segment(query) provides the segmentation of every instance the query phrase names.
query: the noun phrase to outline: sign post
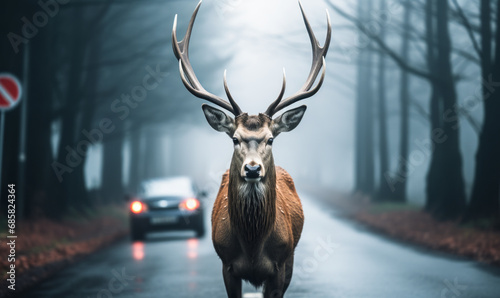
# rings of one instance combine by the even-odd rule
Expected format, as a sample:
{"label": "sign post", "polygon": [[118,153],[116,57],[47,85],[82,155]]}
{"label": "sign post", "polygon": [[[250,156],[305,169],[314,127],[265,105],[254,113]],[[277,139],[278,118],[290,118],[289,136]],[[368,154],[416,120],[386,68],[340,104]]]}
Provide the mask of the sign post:
{"label": "sign post", "polygon": [[[21,85],[18,79],[14,75],[6,73],[0,73],[0,135],[0,187],[2,187],[2,173],[3,157],[3,153],[5,122],[5,112],[15,107],[19,103],[21,99],[22,91]],[[0,201],[1,199],[1,189],[0,191]]]}

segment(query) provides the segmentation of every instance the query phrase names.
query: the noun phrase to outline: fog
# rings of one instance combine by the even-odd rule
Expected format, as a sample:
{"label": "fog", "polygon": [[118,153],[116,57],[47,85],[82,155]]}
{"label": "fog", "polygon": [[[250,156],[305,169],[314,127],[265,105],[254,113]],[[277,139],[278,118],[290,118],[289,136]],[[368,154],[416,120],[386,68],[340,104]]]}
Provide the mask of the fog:
{"label": "fog", "polygon": [[[311,59],[310,44],[297,3],[290,1],[236,1],[226,8],[216,1],[205,1],[200,10],[192,34],[190,46],[190,58],[199,80],[209,92],[224,97],[222,79],[224,70],[227,69],[229,86],[232,94],[244,111],[253,114],[262,113],[277,96],[282,81],[282,68],[286,69],[287,85],[285,96],[298,90],[308,74]],[[355,64],[357,49],[357,37],[349,22],[330,10],[333,32],[330,51],[327,57],[327,75],[322,89],[312,98],[304,101],[309,109],[297,130],[279,136],[273,150],[276,163],[290,172],[299,186],[303,183],[318,183],[347,193],[353,188],[354,146]],[[149,93],[146,101],[155,101],[155,109],[175,109],[175,100],[189,101],[189,109],[176,120],[151,125],[147,123],[142,130],[144,135],[151,134],[161,147],[155,156],[148,156],[143,169],[136,169],[148,177],[167,175],[195,175],[200,185],[212,182],[214,173],[220,173],[228,168],[233,150],[231,139],[209,128],[200,107],[203,102],[184,90],[176,91],[179,97],[169,98],[172,88],[183,89],[168,39],[175,14],[178,14],[178,37],[184,35],[195,2],[177,3],[150,3],[129,15],[128,19],[142,20],[133,23],[135,29],[152,27],[146,38],[166,41],[155,50],[155,63],[168,64],[168,80]],[[424,183],[429,161],[430,151],[427,146],[429,125],[416,111],[411,114],[410,157],[415,161],[409,177],[409,201],[423,205],[425,195]],[[393,98],[388,105],[390,168],[395,168],[398,160],[398,105],[397,98],[399,70],[392,64],[389,70],[388,98]],[[470,189],[473,177],[473,158],[477,145],[477,133],[465,122],[461,131],[461,145],[467,189]],[[326,33],[325,5],[323,1],[308,1],[304,7],[318,40],[323,44]],[[86,164],[87,186],[98,187],[92,181],[100,181],[100,149],[91,152]],[[412,79],[411,97],[424,105],[429,98],[429,87],[419,79]],[[458,84],[461,101],[472,95],[479,82],[471,80]],[[478,67],[465,66],[464,77],[478,76]],[[389,12],[389,18],[401,20],[402,7]],[[352,10],[354,1],[337,1],[342,8]],[[479,106],[470,111],[480,121],[482,114]],[[117,29],[127,33],[130,22],[119,24]],[[146,73],[140,68],[130,75],[140,78]],[[464,68],[463,58],[457,57],[456,67]],[[129,151],[126,145],[124,163],[128,166]],[[143,113],[144,108],[140,106],[131,113]],[[120,88],[126,93],[133,83]],[[420,57],[415,53],[414,61],[419,61]],[[460,42],[467,44],[465,37]]]}
{"label": "fog", "polygon": [[[199,185],[217,185],[219,177],[229,166],[232,153],[232,140],[208,126],[201,109],[202,100],[189,93],[182,84],[176,60],[172,51],[171,34],[174,16],[178,15],[178,39],[184,36],[197,1],[116,1],[107,3],[95,2],[66,4],[26,43],[32,52],[16,54],[14,61],[24,61],[29,54],[31,60],[51,67],[32,65],[30,78],[36,82],[38,73],[53,85],[41,101],[29,98],[29,114],[46,101],[53,116],[40,120],[48,123],[43,130],[50,134],[51,159],[66,158],[66,145],[71,148],[88,139],[84,132],[99,128],[100,122],[109,118],[115,129],[90,147],[83,161],[85,188],[99,192],[103,185],[118,192],[133,192],[141,181],[160,176],[187,175],[195,177]],[[374,105],[376,89],[385,87],[389,175],[394,175],[400,163],[407,165],[406,190],[409,202],[423,206],[426,196],[425,188],[432,152],[429,100],[432,87],[424,77],[409,74],[409,109],[408,156],[400,156],[400,92],[402,68],[388,52],[370,40],[379,33],[382,20],[386,21],[385,43],[390,50],[398,54],[402,43],[401,35],[405,9],[401,1],[387,1],[384,10],[370,1],[327,1],[315,0],[302,3],[317,39],[323,45],[327,26],[325,9],[330,13],[333,34],[326,62],[327,68],[324,84],[316,95],[295,105],[306,104],[309,108],[298,128],[277,138],[273,150],[276,163],[290,172],[297,185],[316,185],[347,193],[356,191],[356,146],[364,146],[373,151],[374,181],[384,183],[380,176],[378,110],[373,108],[373,123],[363,131],[374,138],[371,145],[356,144],[357,123],[356,106]],[[252,114],[262,113],[280,92],[283,67],[286,71],[287,86],[285,97],[297,91],[306,80],[311,63],[311,46],[297,1],[238,1],[208,0],[203,2],[193,29],[190,46],[190,59],[198,78],[206,90],[225,99],[222,76],[226,69],[229,89],[243,111]],[[449,28],[452,44],[451,64],[456,81],[457,104],[449,117],[457,117],[465,190],[469,195],[472,188],[479,133],[483,120],[480,65],[467,31],[457,19],[455,6],[449,6],[453,13]],[[411,6],[409,51],[406,63],[418,70],[426,70],[425,24],[423,4],[419,2]],[[376,71],[379,52],[386,53],[385,86],[378,86]],[[338,10],[354,18],[365,9],[370,19],[362,22],[372,34],[369,39],[353,21]],[[122,177],[122,186],[114,188],[104,178],[114,171]],[[466,14],[478,8],[476,2],[459,1]],[[118,156],[111,161],[104,151],[107,142],[116,143],[109,153]],[[369,80],[363,80],[360,65],[373,73]],[[4,49],[19,49],[21,45],[10,42]],[[64,128],[74,132],[74,138],[64,137]],[[29,127],[33,133],[41,127],[34,123]],[[13,25],[9,30],[20,34],[21,29]],[[25,15],[41,10],[35,5]],[[372,53],[369,60],[364,61],[363,53]],[[64,121],[77,121],[71,129]],[[62,179],[52,167],[50,174]],[[16,143],[18,137],[13,134],[11,143]],[[63,172],[68,178],[77,175]],[[12,114],[15,123],[19,114]],[[12,146],[12,155],[18,150]]]}

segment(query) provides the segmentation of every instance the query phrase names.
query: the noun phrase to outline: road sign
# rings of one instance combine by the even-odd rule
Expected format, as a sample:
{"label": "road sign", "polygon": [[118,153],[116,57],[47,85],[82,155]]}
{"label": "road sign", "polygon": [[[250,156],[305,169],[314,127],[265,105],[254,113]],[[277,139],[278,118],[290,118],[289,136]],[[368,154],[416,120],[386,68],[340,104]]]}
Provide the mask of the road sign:
{"label": "road sign", "polygon": [[21,100],[22,91],[20,82],[14,75],[7,73],[0,73],[0,185],[2,184],[2,180],[1,173],[3,157],[4,132],[5,120],[5,112],[15,107]]}
{"label": "road sign", "polygon": [[7,110],[11,109],[17,105],[20,101],[22,93],[21,85],[18,79],[14,76],[10,74],[6,73],[0,73],[0,110]]}

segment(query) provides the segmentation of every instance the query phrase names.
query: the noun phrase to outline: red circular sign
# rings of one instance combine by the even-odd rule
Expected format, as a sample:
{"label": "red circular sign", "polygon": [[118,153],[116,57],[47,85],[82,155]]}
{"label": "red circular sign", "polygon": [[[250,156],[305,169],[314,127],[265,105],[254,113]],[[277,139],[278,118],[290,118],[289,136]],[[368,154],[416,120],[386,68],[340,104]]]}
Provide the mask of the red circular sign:
{"label": "red circular sign", "polygon": [[4,73],[0,73],[0,109],[10,109],[16,106],[20,102],[22,92],[21,85],[18,79],[14,75]]}

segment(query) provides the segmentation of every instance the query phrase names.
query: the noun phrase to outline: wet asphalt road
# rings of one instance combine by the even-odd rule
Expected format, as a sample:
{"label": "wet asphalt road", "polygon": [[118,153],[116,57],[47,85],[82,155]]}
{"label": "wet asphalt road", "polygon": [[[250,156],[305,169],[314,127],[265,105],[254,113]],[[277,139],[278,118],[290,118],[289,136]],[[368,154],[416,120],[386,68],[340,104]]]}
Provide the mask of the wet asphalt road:
{"label": "wet asphalt road", "polygon": [[[294,275],[286,297],[492,297],[500,297],[500,270],[469,261],[427,251],[395,242],[373,234],[353,224],[335,217],[332,211],[321,208],[309,197],[302,195],[306,220],[301,240],[296,251]],[[143,297],[226,297],[221,274],[221,264],[212,247],[209,233],[204,239],[194,239],[190,233],[174,233],[151,234],[146,241],[133,243],[126,239],[67,268],[23,296],[27,298],[86,297],[118,297],[122,298]],[[250,294],[257,292],[251,285],[244,285],[245,297],[260,297]]]}

